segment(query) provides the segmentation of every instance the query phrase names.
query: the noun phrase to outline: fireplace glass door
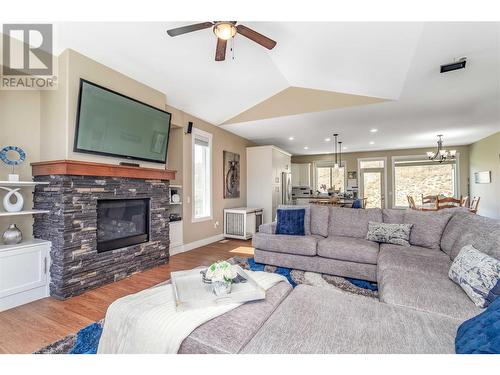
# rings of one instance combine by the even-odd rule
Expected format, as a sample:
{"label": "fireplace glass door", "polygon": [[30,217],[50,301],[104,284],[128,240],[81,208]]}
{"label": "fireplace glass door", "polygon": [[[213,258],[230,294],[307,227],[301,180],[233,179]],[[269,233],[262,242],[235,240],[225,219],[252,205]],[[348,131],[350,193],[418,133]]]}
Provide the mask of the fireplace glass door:
{"label": "fireplace glass door", "polygon": [[98,200],[97,209],[97,248],[98,252],[102,252],[134,245],[149,241],[149,223],[150,217],[149,213],[150,199],[110,199],[108,200]]}

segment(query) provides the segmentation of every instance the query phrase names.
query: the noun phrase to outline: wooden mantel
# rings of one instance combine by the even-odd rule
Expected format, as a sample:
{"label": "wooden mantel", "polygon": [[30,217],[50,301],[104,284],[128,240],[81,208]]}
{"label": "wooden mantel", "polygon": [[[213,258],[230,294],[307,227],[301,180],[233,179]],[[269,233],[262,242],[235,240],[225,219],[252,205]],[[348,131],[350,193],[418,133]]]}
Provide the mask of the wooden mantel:
{"label": "wooden mantel", "polygon": [[153,180],[174,180],[176,171],[172,170],[164,169],[148,168],[109,164],[68,160],[56,160],[54,161],[48,161],[31,163],[33,176],[60,175],[78,175],[89,176],[112,177],[119,177]]}

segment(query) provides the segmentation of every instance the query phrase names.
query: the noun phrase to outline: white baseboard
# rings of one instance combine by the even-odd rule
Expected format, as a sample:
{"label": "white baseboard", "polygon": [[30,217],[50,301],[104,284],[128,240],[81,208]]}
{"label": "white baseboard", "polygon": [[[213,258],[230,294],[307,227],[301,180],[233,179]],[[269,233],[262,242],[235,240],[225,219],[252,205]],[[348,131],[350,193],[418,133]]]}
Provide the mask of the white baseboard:
{"label": "white baseboard", "polygon": [[200,240],[178,246],[171,248],[170,248],[169,252],[170,256],[189,251],[215,242],[223,240],[224,238],[223,234],[219,234],[214,236]]}

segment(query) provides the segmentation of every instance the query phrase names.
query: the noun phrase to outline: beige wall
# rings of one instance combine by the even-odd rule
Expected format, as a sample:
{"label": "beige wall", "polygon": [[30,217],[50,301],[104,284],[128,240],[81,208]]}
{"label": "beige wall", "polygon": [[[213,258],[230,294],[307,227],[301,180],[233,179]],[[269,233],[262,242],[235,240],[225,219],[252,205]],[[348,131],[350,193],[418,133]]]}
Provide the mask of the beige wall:
{"label": "beige wall", "polygon": [[[470,195],[480,197],[479,209],[478,213],[484,216],[500,219],[500,131],[490,136],[470,145]],[[474,181],[474,172],[491,171],[491,183],[487,184],[476,184]]]}
{"label": "beige wall", "polygon": [[[246,147],[254,145],[247,140],[197,118],[167,105],[167,110],[173,114],[173,125],[185,127],[190,120],[194,123],[194,127],[212,134],[212,162],[213,170],[212,177],[213,211],[213,219],[201,222],[192,223],[192,158],[191,135],[186,135],[183,128],[178,129],[183,139],[182,167],[182,181],[184,198],[183,215],[184,244],[187,244],[223,233],[223,208],[246,206]],[[241,169],[240,180],[240,199],[223,199],[223,150],[239,153]],[[173,163],[178,162],[179,156],[175,155]],[[168,166],[170,167],[170,160]]]}
{"label": "beige wall", "polygon": [[[31,170],[30,163],[39,160],[40,154],[40,93],[36,91],[0,91],[0,148],[9,145],[13,145],[21,147],[26,153],[26,161],[14,170],[22,180],[31,180]],[[0,234],[12,223],[16,224],[23,233],[24,238],[32,238],[32,220],[31,216],[12,216],[0,218]],[[32,188],[23,188],[21,192],[25,201],[25,208],[32,208]],[[0,162],[0,180],[7,180],[7,175],[12,171],[2,162]],[[0,192],[0,198],[3,198],[5,191]]]}
{"label": "beige wall", "polygon": [[[393,203],[392,178],[392,169],[391,158],[394,156],[400,156],[423,155],[432,148],[420,149],[388,150],[383,151],[379,151],[352,153],[348,153],[342,154],[342,160],[346,162],[347,171],[357,171],[359,158],[387,157],[387,206],[391,208]],[[460,183],[460,194],[464,195],[468,195],[469,163],[469,146],[458,146],[453,148],[460,154],[459,161]],[[292,156],[292,163],[311,163],[319,161],[332,161],[332,154],[323,154],[321,155],[312,155]]]}

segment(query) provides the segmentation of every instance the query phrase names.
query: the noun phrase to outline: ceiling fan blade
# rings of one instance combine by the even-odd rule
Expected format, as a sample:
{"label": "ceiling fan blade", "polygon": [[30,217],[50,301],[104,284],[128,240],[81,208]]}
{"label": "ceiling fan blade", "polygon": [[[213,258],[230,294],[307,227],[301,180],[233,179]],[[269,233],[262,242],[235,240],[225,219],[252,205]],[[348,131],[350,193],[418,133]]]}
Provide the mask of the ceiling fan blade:
{"label": "ceiling fan blade", "polygon": [[212,27],[214,23],[210,22],[205,22],[203,23],[194,24],[190,25],[171,29],[167,31],[168,35],[172,37],[180,35],[187,33],[196,31]]}
{"label": "ceiling fan blade", "polygon": [[227,41],[219,38],[217,38],[217,44],[216,48],[215,61],[223,61],[225,60],[226,50]]}
{"label": "ceiling fan blade", "polygon": [[270,50],[274,48],[277,43],[273,40],[247,27],[243,25],[237,25],[236,28],[237,28],[237,32],[255,42],[261,45]]}

